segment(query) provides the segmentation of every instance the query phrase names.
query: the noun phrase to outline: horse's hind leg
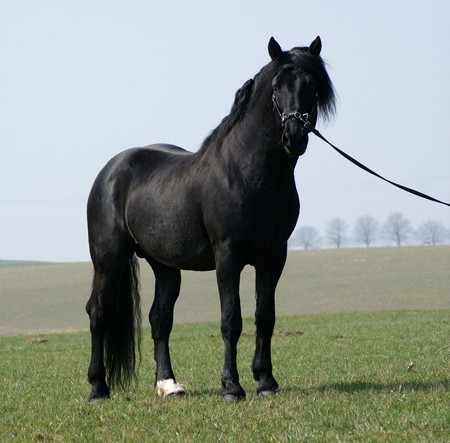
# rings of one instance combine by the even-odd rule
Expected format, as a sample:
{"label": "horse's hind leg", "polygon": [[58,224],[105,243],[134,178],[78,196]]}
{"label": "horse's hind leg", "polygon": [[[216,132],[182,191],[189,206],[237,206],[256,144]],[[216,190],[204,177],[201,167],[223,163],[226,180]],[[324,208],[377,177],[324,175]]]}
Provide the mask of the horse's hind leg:
{"label": "horse's hind leg", "polygon": [[93,401],[104,398],[109,398],[110,394],[109,388],[106,382],[106,374],[104,362],[104,340],[106,328],[108,305],[108,295],[110,283],[108,283],[108,276],[99,269],[95,271],[91,296],[87,304],[86,310],[90,318],[91,344],[91,359],[88,372],[88,379],[92,386],[91,392],[87,401]]}
{"label": "horse's hind leg", "polygon": [[[127,377],[127,367],[121,360],[124,353],[125,339],[114,336],[114,331],[121,335],[127,335],[123,327],[125,321],[120,321],[115,313],[122,303],[122,307],[119,315],[127,312],[127,301],[118,299],[118,295],[128,284],[127,276],[131,271],[132,261],[132,250],[128,250],[100,259],[93,257],[94,269],[94,276],[91,296],[87,304],[86,309],[90,319],[91,343],[91,359],[88,372],[88,378],[92,388],[88,401],[93,401],[109,397],[110,393],[106,380],[105,359],[108,363],[108,373],[111,383],[125,384]],[[122,352],[118,354],[113,346],[120,346]],[[111,342],[111,336],[117,344]],[[134,356],[134,341],[132,351]],[[105,356],[105,350],[109,352]],[[130,295],[125,292],[126,297]],[[108,344],[105,349],[106,340]]]}
{"label": "horse's hind leg", "polygon": [[254,379],[259,382],[257,393],[265,395],[278,392],[278,384],[272,374],[271,347],[271,341],[275,323],[275,290],[286,260],[286,251],[284,250],[270,260],[262,265],[256,266],[256,308],[255,319],[257,331],[256,332],[256,349],[252,367]]}
{"label": "horse's hind leg", "polygon": [[149,264],[151,265],[155,275],[155,295],[149,316],[154,344],[154,353],[156,365],[155,381],[158,391],[158,395],[165,397],[170,396],[180,396],[185,394],[185,388],[176,382],[171,363],[169,347],[169,338],[173,324],[173,320],[174,306],[180,292],[181,278],[181,274],[180,270],[168,267],[151,259],[148,259]]}

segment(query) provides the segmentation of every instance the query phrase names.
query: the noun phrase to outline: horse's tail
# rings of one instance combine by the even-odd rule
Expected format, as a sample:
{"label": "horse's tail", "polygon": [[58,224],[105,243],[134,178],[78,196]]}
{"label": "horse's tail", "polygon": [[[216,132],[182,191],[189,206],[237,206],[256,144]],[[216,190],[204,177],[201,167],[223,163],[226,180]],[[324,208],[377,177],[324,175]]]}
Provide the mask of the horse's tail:
{"label": "horse's tail", "polygon": [[136,379],[136,348],[139,354],[139,364],[141,356],[140,353],[141,331],[141,316],[139,286],[139,263],[137,258],[134,256],[129,259],[117,284],[110,309],[108,325],[105,332],[105,364],[109,385],[116,386],[126,387],[132,379]]}

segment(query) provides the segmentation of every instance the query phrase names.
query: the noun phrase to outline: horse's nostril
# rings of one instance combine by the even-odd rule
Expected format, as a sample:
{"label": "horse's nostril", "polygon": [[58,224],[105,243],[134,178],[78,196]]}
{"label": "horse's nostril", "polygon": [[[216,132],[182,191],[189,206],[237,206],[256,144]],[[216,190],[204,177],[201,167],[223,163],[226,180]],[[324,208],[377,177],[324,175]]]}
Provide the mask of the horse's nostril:
{"label": "horse's nostril", "polygon": [[282,141],[284,146],[289,147],[290,145],[290,139],[289,134],[285,131],[284,130],[282,137]]}

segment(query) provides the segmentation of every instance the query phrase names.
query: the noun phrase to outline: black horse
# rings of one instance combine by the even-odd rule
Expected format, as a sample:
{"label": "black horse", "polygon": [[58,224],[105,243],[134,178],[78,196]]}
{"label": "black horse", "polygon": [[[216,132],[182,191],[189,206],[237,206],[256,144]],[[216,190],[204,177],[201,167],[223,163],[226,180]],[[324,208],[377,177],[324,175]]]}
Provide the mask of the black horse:
{"label": "black horse", "polygon": [[108,384],[125,386],[135,374],[136,359],[135,352],[140,340],[140,313],[136,256],[145,258],[155,273],[155,295],[149,318],[151,324],[156,364],[156,382],[159,395],[182,395],[186,391],[175,380],[169,353],[169,337],[173,323],[173,312],[180,288],[180,270],[216,270],[221,308],[221,331],[224,343],[224,367],[222,375],[222,393],[225,400],[239,400],[245,397],[236,366],[237,344],[242,328],[239,288],[241,271],[247,263],[256,269],[256,350],[251,368],[261,395],[278,392],[278,384],[272,374],[271,339],[275,322],[275,290],[286,260],[288,240],[296,224],[299,212],[299,202],[294,179],[294,169],[298,159],[306,150],[310,130],[315,127],[318,115],[327,118],[334,112],[334,91],[320,54],[322,41],[317,37],[309,47],[300,47],[284,52],[272,37],[268,46],[271,62],[237,91],[230,113],[206,139],[197,153],[190,153],[176,146],[161,144],[126,150],[109,161],[96,178],[88,200],[88,223],[90,251],[94,269],[92,294],[86,308],[90,318],[92,353],[88,376],[92,389],[89,400],[110,397]]}

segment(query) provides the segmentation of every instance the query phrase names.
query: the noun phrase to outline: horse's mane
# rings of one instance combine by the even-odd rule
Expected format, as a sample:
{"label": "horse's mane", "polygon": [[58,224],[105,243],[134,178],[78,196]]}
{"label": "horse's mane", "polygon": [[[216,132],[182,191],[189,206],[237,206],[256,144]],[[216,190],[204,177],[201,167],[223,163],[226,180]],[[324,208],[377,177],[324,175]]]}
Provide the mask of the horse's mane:
{"label": "horse's mane", "polygon": [[316,79],[318,88],[318,110],[319,114],[324,120],[328,120],[334,115],[335,109],[335,95],[333,86],[325,67],[325,63],[320,56],[312,55],[307,48],[296,47],[289,51],[285,52],[265,66],[261,70],[253,79],[247,80],[241,88],[236,92],[234,101],[229,114],[221,122],[206,138],[202,144],[200,151],[204,150],[210,145],[226,136],[243,116],[248,108],[248,105],[253,94],[258,95],[267,85],[271,85],[272,80],[280,69],[287,63],[292,63],[301,69],[310,74]]}
{"label": "horse's mane", "polygon": [[209,135],[204,141],[200,149],[201,151],[218,139],[223,137],[231,131],[231,130],[244,114],[247,108],[254,84],[254,80],[252,79],[246,81],[242,87],[235,93],[235,99],[230,111],[229,115],[225,117],[219,125]]}

